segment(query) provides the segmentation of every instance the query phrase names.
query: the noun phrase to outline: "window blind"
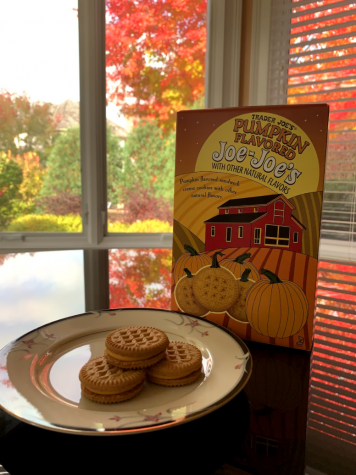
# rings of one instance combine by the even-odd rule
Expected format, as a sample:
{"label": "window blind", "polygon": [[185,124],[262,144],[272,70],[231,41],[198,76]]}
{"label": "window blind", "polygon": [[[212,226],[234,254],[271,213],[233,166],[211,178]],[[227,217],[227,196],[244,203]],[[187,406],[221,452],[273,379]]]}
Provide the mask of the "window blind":
{"label": "window blind", "polygon": [[348,1],[326,0],[317,2],[288,0],[272,0],[272,15],[271,42],[269,68],[268,104],[328,103],[330,107],[328,148],[323,205],[321,236],[323,240],[339,241],[339,245],[356,242],[356,182],[355,178],[356,128],[356,4]]}
{"label": "window blind", "polygon": [[356,263],[355,254],[350,250],[356,241],[356,178],[356,3],[340,0],[325,0],[317,2],[290,0],[272,0],[269,67],[268,74],[268,104],[328,103],[330,107],[328,144],[321,230],[321,243],[327,243],[330,254],[340,255],[339,249],[344,248],[343,261],[324,259],[322,253],[319,263],[309,413],[308,428],[322,434],[349,442],[351,437],[356,439],[356,381]]}

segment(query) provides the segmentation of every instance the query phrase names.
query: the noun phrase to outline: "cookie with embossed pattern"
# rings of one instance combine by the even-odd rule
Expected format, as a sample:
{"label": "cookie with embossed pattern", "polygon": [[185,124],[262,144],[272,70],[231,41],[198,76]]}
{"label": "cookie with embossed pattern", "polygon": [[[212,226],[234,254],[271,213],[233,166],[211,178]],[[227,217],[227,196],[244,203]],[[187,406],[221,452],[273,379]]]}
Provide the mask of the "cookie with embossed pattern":
{"label": "cookie with embossed pattern", "polygon": [[154,364],[164,357],[165,350],[170,342],[165,332],[157,328],[145,326],[133,326],[131,327],[121,327],[109,333],[106,338],[105,343],[105,356],[110,363],[116,366],[127,369],[144,368]]}
{"label": "cookie with embossed pattern", "polygon": [[195,346],[187,342],[171,341],[165,352],[165,356],[161,361],[150,367],[146,371],[147,380],[160,385],[167,386],[183,386],[192,383],[198,379],[201,374],[202,364],[202,355],[200,350]]}
{"label": "cookie with embossed pattern", "polygon": [[124,370],[116,366],[111,365],[104,356],[101,356],[90,360],[80,369],[79,378],[81,385],[82,393],[89,399],[95,402],[106,404],[121,402],[133,398],[142,390],[145,379],[145,372],[142,370]]}

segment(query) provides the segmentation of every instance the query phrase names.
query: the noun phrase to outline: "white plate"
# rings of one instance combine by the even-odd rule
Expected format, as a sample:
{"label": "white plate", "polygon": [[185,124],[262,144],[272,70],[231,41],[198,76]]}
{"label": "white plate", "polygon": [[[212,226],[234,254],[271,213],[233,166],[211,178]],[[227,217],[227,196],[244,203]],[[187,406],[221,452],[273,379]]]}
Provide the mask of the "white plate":
{"label": "white plate", "polygon": [[[252,367],[251,355],[243,341],[226,329],[204,319],[170,311],[153,309],[114,309],[77,315],[42,326],[10,343],[0,351],[0,407],[13,416],[30,424],[55,431],[91,435],[114,435],[140,432],[166,428],[204,416],[225,404],[241,391],[249,379]],[[170,340],[186,341],[197,346],[203,354],[203,366],[201,375],[195,383],[177,388],[162,387],[146,381],[143,390],[133,399],[116,404],[104,405],[94,403],[82,396],[78,376],[81,367],[92,358],[102,355],[105,348],[105,338],[109,331],[120,327],[143,325],[155,327],[164,330]]]}

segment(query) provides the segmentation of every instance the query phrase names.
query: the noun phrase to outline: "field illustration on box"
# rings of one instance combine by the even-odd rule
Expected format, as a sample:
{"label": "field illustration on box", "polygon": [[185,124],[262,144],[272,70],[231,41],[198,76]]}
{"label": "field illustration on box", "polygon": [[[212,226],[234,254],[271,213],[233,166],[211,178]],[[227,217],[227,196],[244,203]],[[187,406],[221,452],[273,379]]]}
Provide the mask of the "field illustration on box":
{"label": "field illustration on box", "polygon": [[[242,338],[310,350],[312,339],[325,162],[327,110],[323,107],[298,108],[296,119],[303,122],[303,128],[291,119],[295,109],[289,106],[279,106],[279,110],[290,113],[288,120],[271,107],[268,113],[246,112],[246,108],[239,114],[239,109],[219,113],[219,110],[183,111],[177,119],[177,141],[174,210],[172,282],[171,309],[194,316],[205,317],[228,328]],[[308,123],[323,114],[323,125]]]}

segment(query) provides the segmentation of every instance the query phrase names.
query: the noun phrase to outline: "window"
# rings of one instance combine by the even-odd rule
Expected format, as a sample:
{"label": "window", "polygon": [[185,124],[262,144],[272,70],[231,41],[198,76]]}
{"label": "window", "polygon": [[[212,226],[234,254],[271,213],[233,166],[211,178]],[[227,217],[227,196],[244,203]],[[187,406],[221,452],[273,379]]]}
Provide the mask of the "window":
{"label": "window", "polygon": [[283,222],[284,217],[284,213],[285,203],[281,201],[276,201],[274,204],[274,218],[277,217],[281,217]]}
{"label": "window", "polygon": [[261,228],[255,228],[254,233],[254,244],[261,244]]}
{"label": "window", "polygon": [[293,235],[293,243],[298,243],[299,241],[299,234],[298,232],[294,232]]}
{"label": "window", "polygon": [[214,237],[215,237],[215,226],[211,226],[211,236]]}
{"label": "window", "polygon": [[259,210],[259,208],[254,208],[254,213],[257,213]]}
{"label": "window", "polygon": [[226,230],[226,242],[231,242],[232,238],[232,229],[231,227],[227,227]]}
{"label": "window", "polygon": [[244,229],[243,226],[239,226],[238,229],[238,238],[243,238],[243,233]]}
{"label": "window", "polygon": [[276,456],[277,456],[278,452],[278,441],[271,439],[270,439],[263,437],[257,436],[256,439],[256,453],[263,455]]}
{"label": "window", "polygon": [[229,214],[229,209],[225,209],[225,214]]}
{"label": "window", "polygon": [[265,245],[272,246],[276,246],[287,247],[289,246],[290,232],[290,228],[285,226],[270,225],[266,225],[265,240],[264,238]]}
{"label": "window", "polygon": [[[78,249],[84,250],[84,262],[86,309],[109,308],[109,280],[113,286],[116,278],[109,277],[109,259],[112,263],[110,273],[117,262],[116,248],[127,249],[124,259],[145,259],[144,250],[151,249],[172,251],[172,211],[173,189],[171,182],[173,174],[175,140],[173,131],[161,139],[156,127],[148,133],[153,142],[145,140],[142,128],[133,129],[132,125],[142,110],[150,106],[137,92],[129,81],[135,65],[129,64],[119,79],[114,73],[122,63],[113,64],[113,57],[128,53],[123,46],[116,50],[118,36],[127,34],[115,20],[121,16],[116,14],[119,8],[134,11],[130,2],[95,0],[67,0],[52,2],[50,8],[44,0],[13,0],[12,9],[4,4],[0,8],[0,16],[13,28],[13,7],[18,13],[16,24],[21,23],[24,35],[16,42],[1,41],[8,46],[2,49],[4,70],[0,82],[0,89],[14,87],[13,92],[26,90],[36,97],[20,79],[32,78],[42,101],[51,101],[62,108],[55,108],[58,118],[65,117],[57,132],[75,148],[75,153],[65,157],[69,162],[64,168],[72,173],[63,174],[62,179],[75,179],[75,186],[60,188],[62,194],[53,199],[43,199],[46,206],[76,210],[78,217],[62,229],[58,226],[40,227],[44,232],[30,233],[19,228],[1,227],[0,232],[0,254],[32,251]],[[191,49],[189,69],[184,61],[176,64],[182,57],[177,49],[189,47],[185,42],[172,40],[171,57],[159,48],[159,43],[149,56],[141,49],[143,61],[148,61],[145,70],[163,76],[182,70],[185,84],[194,74],[194,88],[184,87],[184,94],[178,99],[174,95],[175,107],[168,107],[150,93],[150,101],[155,101],[154,110],[168,110],[155,119],[159,127],[165,122],[167,131],[175,119],[176,110],[188,105],[204,108],[207,9],[205,0],[187,2],[188,11],[177,10],[167,15],[162,12],[160,24],[165,32],[163,21],[171,22],[173,14],[179,23],[179,35],[186,39],[194,30],[196,41]],[[145,169],[145,176],[140,175],[142,155],[149,159],[145,145],[150,151],[155,145],[155,159],[159,159],[159,177],[157,163]],[[16,138],[15,147],[27,153],[26,146],[32,142],[25,130]],[[131,219],[135,212],[129,202],[129,194],[138,191],[140,195],[140,205],[136,219]],[[42,165],[35,156],[33,170],[41,181]],[[36,152],[39,157],[53,144],[44,141]],[[139,104],[134,117],[128,112],[136,96]],[[36,196],[32,194],[21,201],[26,206],[32,205]],[[67,136],[67,126],[74,121],[76,130]],[[154,211],[156,220],[145,220],[143,215]],[[157,1],[142,3],[145,9],[156,7]],[[44,93],[49,89],[59,97],[47,99]],[[159,68],[167,65],[172,69],[162,75]],[[10,84],[5,82],[12,71],[17,71]],[[49,124],[46,139],[54,141]],[[31,61],[17,61],[21,51],[21,57],[28,57]],[[143,49],[147,47],[142,42],[144,31],[138,40]],[[133,12],[128,22],[135,23],[135,17]],[[18,62],[15,68],[9,63],[10,59]],[[74,88],[73,94],[65,95],[70,87]],[[214,60],[215,53],[210,50],[210,61]],[[134,149],[135,141],[140,144],[140,150]],[[44,65],[43,72],[38,69],[39,63]],[[21,74],[21,67],[26,67],[26,74]],[[121,180],[124,173],[131,180]],[[213,7],[215,12],[221,8],[218,4]],[[50,68],[51,57],[56,65]],[[137,83],[142,91],[143,81]],[[58,80],[62,70],[64,79]],[[52,87],[60,81],[61,87]],[[170,262],[169,256],[161,261]],[[40,23],[34,27],[36,17]],[[32,48],[25,56],[24,50]],[[195,96],[183,96],[194,92]],[[5,102],[10,97],[3,95]],[[7,33],[2,29],[0,35]]]}
{"label": "window", "polygon": [[[0,32],[0,42],[3,46],[0,52],[2,71],[0,82],[1,137],[0,144],[0,231],[6,241],[12,233],[27,231],[39,234],[46,232],[66,233],[71,232],[79,234],[83,231],[81,212],[82,204],[82,189],[80,165],[80,113],[78,22],[76,11],[79,3],[75,0],[55,0],[51,2],[14,0],[11,6],[1,1],[0,14],[2,21]],[[21,33],[11,42],[7,41],[15,28],[21,28]],[[65,223],[57,215],[66,216]],[[16,8],[16,21],[13,16],[13,8]]]}
{"label": "window", "polygon": [[238,213],[242,213],[243,211],[240,207],[238,210]]}

